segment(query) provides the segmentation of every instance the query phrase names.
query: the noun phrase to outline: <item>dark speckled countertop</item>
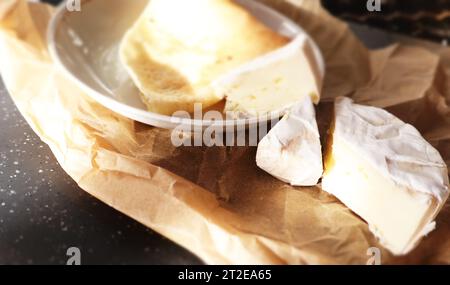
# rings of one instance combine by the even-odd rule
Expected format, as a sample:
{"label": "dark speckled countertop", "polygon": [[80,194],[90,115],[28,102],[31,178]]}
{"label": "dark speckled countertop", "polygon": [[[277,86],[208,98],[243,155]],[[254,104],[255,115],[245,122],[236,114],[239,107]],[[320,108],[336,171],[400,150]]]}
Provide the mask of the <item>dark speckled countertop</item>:
{"label": "dark speckled countertop", "polygon": [[[69,247],[78,247],[81,252],[81,264],[201,264],[200,260],[187,251],[161,236],[95,199],[80,189],[60,167],[49,149],[33,132],[24,120],[8,95],[0,78],[0,259],[0,264],[65,264],[68,258],[65,253]],[[392,35],[356,25],[353,28],[357,35],[370,47],[381,47],[392,41]]]}
{"label": "dark speckled countertop", "polygon": [[7,93],[0,78],[0,229],[0,264],[65,264],[68,258],[65,253],[69,247],[78,247],[81,252],[81,264],[197,264],[202,263],[196,257],[165,238],[100,202],[79,188],[57,163],[48,146],[41,142],[24,120]]}

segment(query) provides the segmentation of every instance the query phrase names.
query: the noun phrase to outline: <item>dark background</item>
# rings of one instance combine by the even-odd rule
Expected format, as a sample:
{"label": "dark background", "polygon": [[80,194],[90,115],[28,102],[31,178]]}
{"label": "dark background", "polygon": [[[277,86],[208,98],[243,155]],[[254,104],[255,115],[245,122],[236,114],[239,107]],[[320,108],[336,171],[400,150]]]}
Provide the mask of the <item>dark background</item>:
{"label": "dark background", "polygon": [[[450,41],[450,0],[381,0],[381,12],[369,12],[367,9],[367,0],[321,0],[323,6],[328,9],[331,13],[343,19],[357,23],[363,24],[416,37],[424,38],[436,41]],[[46,2],[55,4],[60,2],[60,0],[43,0]]]}
{"label": "dark background", "polygon": [[381,12],[369,12],[367,9],[366,0],[322,0],[323,5],[335,15],[347,20],[405,34],[416,37],[420,37],[438,41],[446,41],[450,40],[450,0],[381,0]]}
{"label": "dark background", "polygon": [[[67,259],[66,252],[69,247],[78,247],[81,251],[81,264],[198,264],[202,262],[193,255],[156,233],[100,202],[79,188],[59,166],[50,150],[33,132],[19,113],[5,90],[0,77],[0,239],[0,264],[65,264]],[[351,29],[371,48],[384,46],[393,40],[393,35],[359,25],[351,24]],[[324,1],[326,6],[337,14],[347,18],[365,14],[365,0],[357,1],[331,0]],[[362,1],[363,5],[354,5],[348,4]],[[399,2],[418,2],[416,1],[395,1]],[[445,3],[449,1],[434,1]]]}

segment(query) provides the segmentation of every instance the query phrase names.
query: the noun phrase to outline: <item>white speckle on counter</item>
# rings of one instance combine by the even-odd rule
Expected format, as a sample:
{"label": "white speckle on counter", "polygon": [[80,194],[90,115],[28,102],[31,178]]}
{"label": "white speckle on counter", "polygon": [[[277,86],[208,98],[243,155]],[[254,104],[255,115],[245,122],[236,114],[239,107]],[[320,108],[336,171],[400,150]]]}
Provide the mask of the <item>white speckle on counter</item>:
{"label": "white speckle on counter", "polygon": [[[91,258],[91,262],[95,262],[97,257],[104,255],[111,262],[122,262],[116,257],[122,254],[114,250],[119,242],[129,242],[122,237],[137,234],[139,244],[136,246],[134,239],[131,244],[141,249],[152,243],[147,239],[152,231],[139,227],[141,232],[137,232],[136,223],[119,214],[117,216],[103,215],[111,210],[78,188],[75,182],[62,170],[47,146],[33,132],[20,114],[4,88],[0,77],[0,126],[2,130],[0,139],[0,264],[65,264],[67,256],[65,255],[67,248],[74,246],[81,248],[86,258]],[[107,225],[102,227],[102,220],[92,218],[98,213],[102,217],[106,218]],[[115,240],[107,239],[113,233]],[[155,248],[151,246],[146,250],[150,252]],[[115,257],[110,260],[111,251]],[[123,255],[126,257],[130,254],[126,251]],[[75,44],[83,43],[75,39]]]}

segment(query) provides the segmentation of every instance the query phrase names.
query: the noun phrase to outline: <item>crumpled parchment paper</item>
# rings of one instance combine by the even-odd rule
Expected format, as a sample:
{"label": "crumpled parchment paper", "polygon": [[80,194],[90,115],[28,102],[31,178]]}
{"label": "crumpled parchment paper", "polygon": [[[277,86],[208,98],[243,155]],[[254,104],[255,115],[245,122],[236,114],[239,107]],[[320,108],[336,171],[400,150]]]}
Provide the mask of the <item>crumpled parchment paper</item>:
{"label": "crumpled parchment paper", "polygon": [[[368,247],[382,248],[382,264],[450,264],[450,210],[447,204],[437,218],[437,229],[422,241],[418,248],[405,257],[394,257],[379,245],[364,222],[333,197],[315,187],[295,188],[279,181],[257,168],[255,161],[256,147],[173,147],[170,141],[170,131],[142,125],[106,109],[88,97],[55,67],[47,52],[45,34],[47,24],[54,10],[50,6],[18,0],[1,0],[0,5],[0,70],[5,84],[18,108],[35,132],[49,145],[62,167],[82,188],[102,201],[183,246],[210,264],[365,264],[370,257],[367,253]],[[280,11],[296,21],[314,38],[323,52],[327,67],[322,103],[318,108],[319,125],[325,130],[333,98],[337,96],[349,96],[361,103],[383,107],[417,127],[431,143],[439,149],[446,162],[450,165],[450,49],[427,43],[412,41],[406,44],[396,44],[381,50],[371,51],[365,48],[350,31],[346,25],[323,10],[318,0],[263,0],[266,4]]]}

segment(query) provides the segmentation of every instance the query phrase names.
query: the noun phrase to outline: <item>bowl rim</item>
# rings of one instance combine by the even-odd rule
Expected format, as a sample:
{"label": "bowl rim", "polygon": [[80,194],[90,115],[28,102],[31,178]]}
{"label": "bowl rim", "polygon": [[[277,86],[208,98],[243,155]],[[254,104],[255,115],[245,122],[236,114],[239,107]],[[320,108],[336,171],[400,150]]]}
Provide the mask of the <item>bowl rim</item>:
{"label": "bowl rim", "polygon": [[[50,56],[56,66],[84,92],[91,98],[108,109],[130,119],[149,125],[160,127],[145,121],[139,118],[146,117],[153,121],[157,121],[172,125],[178,125],[203,128],[212,126],[226,128],[243,125],[252,125],[270,121],[274,119],[283,116],[286,110],[273,111],[266,116],[260,116],[248,118],[229,119],[221,120],[209,120],[178,117],[161,114],[141,109],[126,104],[96,90],[84,82],[73,73],[63,62],[60,56],[57,46],[56,36],[58,25],[61,21],[69,12],[66,8],[67,0],[60,3],[50,21],[47,30],[47,44]],[[315,57],[318,63],[321,76],[325,77],[325,62],[320,49],[316,43],[306,31],[295,22],[279,12],[260,2],[249,0],[237,0],[238,3],[262,10],[267,14],[274,18],[282,19],[283,21],[293,32],[292,38],[300,34],[304,34],[312,44]],[[96,0],[88,0],[84,5],[91,3]],[[202,116],[204,114],[202,109]]]}

